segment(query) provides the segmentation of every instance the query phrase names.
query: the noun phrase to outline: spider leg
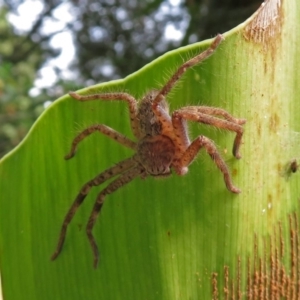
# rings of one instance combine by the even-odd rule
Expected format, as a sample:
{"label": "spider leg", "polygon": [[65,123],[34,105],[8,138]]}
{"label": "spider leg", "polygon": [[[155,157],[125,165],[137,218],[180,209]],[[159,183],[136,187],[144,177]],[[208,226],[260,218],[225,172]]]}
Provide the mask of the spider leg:
{"label": "spider leg", "polygon": [[200,136],[194,140],[186,150],[178,161],[174,165],[175,170],[179,175],[183,175],[187,170],[188,165],[192,162],[202,147],[204,147],[221,172],[223,173],[225,183],[228,190],[234,193],[240,193],[239,189],[233,185],[230,174],[226,165],[226,164],[218,152],[216,147],[211,140],[204,136]]}
{"label": "spider leg", "polygon": [[59,238],[56,249],[51,257],[51,260],[55,260],[60,253],[62,249],[64,242],[67,230],[69,224],[73,218],[77,210],[82,203],[92,187],[97,186],[103,183],[113,177],[130,169],[136,165],[136,163],[132,157],[127,159],[104,171],[98,175],[93,179],[89,181],[82,187],[80,191],[66,215],[63,222],[60,233]]}
{"label": "spider leg", "polygon": [[140,135],[138,124],[138,120],[136,119],[137,109],[137,103],[136,99],[132,96],[130,94],[121,92],[119,93],[103,93],[87,95],[82,96],[74,92],[69,92],[69,95],[73,98],[80,101],[99,100],[119,100],[127,102],[129,109],[130,120],[131,128],[133,133],[136,138],[139,138],[141,134]]}
{"label": "spider leg", "polygon": [[74,139],[72,143],[70,152],[65,156],[65,159],[69,159],[73,157],[75,154],[77,147],[78,144],[85,138],[96,131],[98,131],[101,133],[118,142],[122,145],[134,150],[136,149],[136,143],[132,141],[125,136],[111,128],[105,125],[101,124],[95,124],[85,129],[77,135]]}
{"label": "spider leg", "polygon": [[[246,121],[243,119],[236,119],[234,118],[226,112],[226,119],[221,119],[210,115],[206,113],[200,112],[202,110],[194,109],[192,111],[191,107],[189,108],[183,108],[173,112],[173,119],[178,119],[182,118],[186,120],[195,121],[206,124],[215,126],[216,127],[236,132],[236,136],[234,142],[232,151],[234,156],[239,159],[241,156],[239,150],[241,143],[243,132],[243,127],[239,124],[244,124]],[[232,120],[228,120],[228,118],[233,118],[234,122]],[[207,111],[208,109],[206,106],[205,110]],[[223,116],[225,117],[223,110]],[[221,113],[221,111],[218,112]]]}
{"label": "spider leg", "polygon": [[123,186],[131,181],[138,176],[142,176],[145,171],[142,167],[136,166],[125,172],[112,182],[103,190],[99,193],[88,221],[86,228],[86,232],[93,252],[94,258],[94,262],[93,264],[96,269],[99,259],[99,254],[98,247],[96,243],[95,239],[92,233],[92,230],[95,224],[97,218],[103,205],[105,197]]}
{"label": "spider leg", "polygon": [[176,160],[180,159],[183,154],[186,150],[190,144],[190,140],[189,138],[187,124],[186,120],[181,117],[175,110],[172,115],[173,135],[173,140],[176,147],[175,156],[174,160]]}
{"label": "spider leg", "polygon": [[220,34],[218,34],[211,44],[208,49],[197,55],[180,66],[157,95],[153,102],[153,109],[155,113],[155,111],[159,103],[170,91],[173,87],[186,71],[188,69],[198,64],[212,55],[217,48],[224,39],[224,37]]}
{"label": "spider leg", "polygon": [[188,111],[199,113],[202,113],[207,115],[211,115],[218,116],[222,117],[228,121],[234,123],[241,125],[245,124],[247,120],[243,119],[239,119],[234,117],[225,110],[220,108],[207,106],[187,106],[180,109],[182,109]]}

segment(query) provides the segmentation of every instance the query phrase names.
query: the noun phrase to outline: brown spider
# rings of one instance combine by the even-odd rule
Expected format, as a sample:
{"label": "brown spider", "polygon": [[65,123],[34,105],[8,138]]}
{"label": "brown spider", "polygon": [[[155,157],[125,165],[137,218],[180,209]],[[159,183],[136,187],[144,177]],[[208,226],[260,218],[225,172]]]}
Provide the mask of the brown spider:
{"label": "brown spider", "polygon": [[239,189],[233,185],[227,166],[217,150],[214,142],[204,136],[199,136],[191,142],[188,135],[186,121],[195,121],[236,132],[233,148],[233,154],[236,158],[240,158],[239,150],[243,132],[242,126],[247,120],[235,118],[223,109],[204,106],[187,106],[173,112],[170,117],[168,106],[165,97],[188,68],[192,67],[209,57],[216,49],[223,40],[223,35],[218,35],[208,49],[189,60],[179,67],[160,91],[152,90],[138,103],[135,98],[126,93],[106,93],[82,96],[73,92],[68,94],[76,100],[83,101],[98,99],[105,100],[121,100],[127,102],[129,109],[131,129],[137,141],[133,141],[120,133],[105,125],[101,124],[92,125],[76,136],[72,143],[71,151],[66,155],[65,160],[73,157],[78,144],[85,138],[96,131],[101,133],[136,152],[133,156],[122,161],[102,172],[91,180],[84,184],[64,219],[56,249],[51,258],[53,261],[58,256],[62,249],[66,234],[67,228],[77,210],[93,186],[97,186],[116,176],[116,178],[103,189],[98,195],[86,227],[86,231],[94,256],[94,267],[98,265],[99,255],[98,248],[92,232],[93,227],[104,202],[105,197],[131,181],[137,177],[145,178],[149,176],[159,177],[171,175],[171,168],[179,175],[187,174],[189,164],[194,160],[200,149],[204,147],[207,152],[223,174],[227,189],[234,193],[240,193]]}

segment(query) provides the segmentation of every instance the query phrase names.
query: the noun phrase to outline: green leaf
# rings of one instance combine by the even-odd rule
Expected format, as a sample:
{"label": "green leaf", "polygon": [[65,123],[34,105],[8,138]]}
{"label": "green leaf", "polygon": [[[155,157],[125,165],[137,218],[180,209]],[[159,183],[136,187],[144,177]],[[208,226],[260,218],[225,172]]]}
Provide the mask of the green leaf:
{"label": "green leaf", "polygon": [[[0,267],[4,300],[33,299],[123,299],[216,299],[226,297],[226,278],[232,280],[236,287],[229,293],[246,293],[247,267],[247,259],[264,252],[263,242],[255,242],[254,234],[262,241],[263,237],[274,232],[274,227],[281,221],[283,235],[288,229],[287,214],[299,208],[299,173],[288,172],[289,163],[300,156],[299,96],[300,92],[300,32],[299,27],[300,7],[296,0],[266,2],[253,17],[225,35],[226,39],[210,58],[187,73],[168,98],[172,110],[188,105],[206,105],[224,108],[234,116],[247,119],[240,160],[233,158],[231,151],[234,135],[230,132],[213,130],[205,125],[191,124],[190,136],[204,135],[214,140],[232,172],[233,180],[243,192],[236,196],[226,189],[222,175],[204,150],[191,166],[187,175],[157,180],[153,178],[137,179],[108,197],[93,231],[99,246],[101,255],[99,268],[94,271],[92,253],[85,232],[85,226],[100,187],[93,188],[70,225],[63,250],[57,260],[51,262],[50,257],[55,248],[63,218],[83,184],[105,169],[133,154],[131,151],[96,133],[82,142],[74,158],[66,162],[63,158],[77,132],[92,124],[103,123],[133,138],[129,125],[128,110],[123,102],[94,101],[80,103],[66,95],[51,105],[35,124],[26,138],[17,148],[0,161]],[[140,99],[149,89],[160,88],[181,63],[209,46],[210,40],[170,52],[123,80],[101,84],[81,90],[82,95],[100,92],[125,91]],[[289,251],[288,235],[281,240]],[[284,266],[288,267],[289,259],[284,259]],[[230,272],[224,275],[224,268]]]}

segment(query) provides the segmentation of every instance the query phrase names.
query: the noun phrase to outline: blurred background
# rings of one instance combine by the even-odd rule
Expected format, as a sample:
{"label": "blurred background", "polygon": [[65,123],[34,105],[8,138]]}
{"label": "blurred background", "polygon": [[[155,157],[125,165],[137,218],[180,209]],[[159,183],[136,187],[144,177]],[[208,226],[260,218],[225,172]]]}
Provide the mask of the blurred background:
{"label": "blurred background", "polygon": [[71,0],[61,1],[51,0],[0,0],[0,158],[18,144],[24,137],[35,120],[52,101],[70,91],[101,82],[125,77],[167,51],[211,37],[229,30],[247,19],[261,4],[263,0],[147,0],[143,1],[133,0]]}

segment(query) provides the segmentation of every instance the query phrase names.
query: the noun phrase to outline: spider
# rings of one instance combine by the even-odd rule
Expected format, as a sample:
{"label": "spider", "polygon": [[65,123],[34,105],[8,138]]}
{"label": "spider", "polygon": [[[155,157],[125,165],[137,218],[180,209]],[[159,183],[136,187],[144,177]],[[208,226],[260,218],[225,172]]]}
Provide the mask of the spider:
{"label": "spider", "polygon": [[68,226],[80,206],[92,188],[114,178],[98,195],[86,226],[86,233],[92,249],[94,260],[94,265],[96,269],[99,259],[99,251],[92,230],[102,207],[106,196],[114,192],[137,177],[146,178],[147,176],[160,177],[170,176],[172,170],[179,175],[185,175],[188,171],[188,167],[196,157],[201,148],[205,149],[219,169],[223,174],[226,188],[233,193],[240,193],[239,189],[233,185],[227,166],[219,153],[213,141],[206,137],[201,135],[191,142],[188,135],[186,121],[194,121],[233,131],[236,135],[233,146],[233,154],[236,158],[240,158],[239,150],[243,133],[243,125],[247,120],[235,118],[223,109],[204,106],[189,106],[178,109],[170,115],[167,102],[165,98],[177,82],[187,70],[212,55],[224,38],[220,33],[215,38],[208,49],[182,64],[166,83],[161,90],[152,90],[145,95],[139,103],[131,94],[123,92],[115,93],[104,93],[82,96],[74,92],[68,93],[71,97],[79,101],[98,100],[119,100],[127,102],[129,110],[131,129],[137,141],[133,141],[120,133],[105,125],[101,124],[92,125],[77,135],[73,141],[70,152],[64,158],[69,159],[73,157],[78,145],[84,138],[97,131],[125,146],[135,151],[134,155],[105,170],[91,180],[84,184],[65,217],[61,229],[57,246],[51,258],[53,261],[60,253],[63,246]]}

